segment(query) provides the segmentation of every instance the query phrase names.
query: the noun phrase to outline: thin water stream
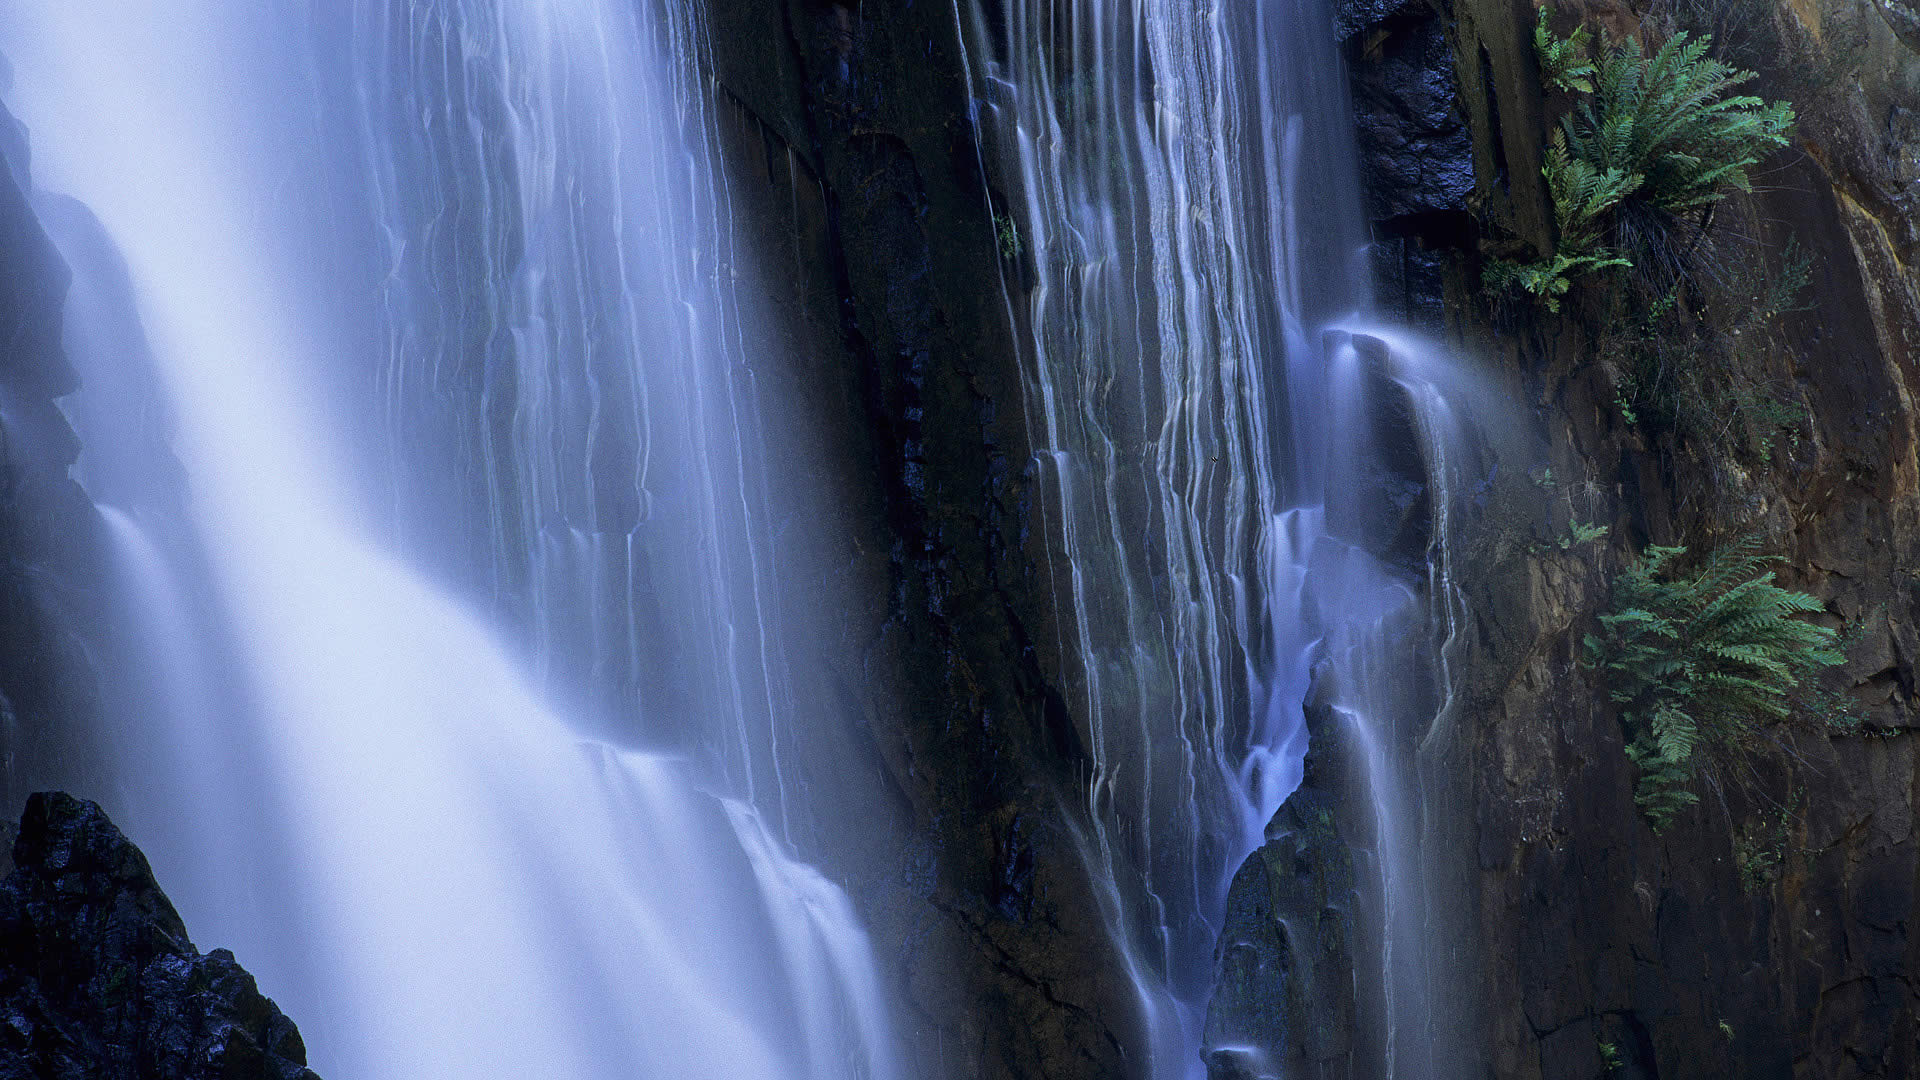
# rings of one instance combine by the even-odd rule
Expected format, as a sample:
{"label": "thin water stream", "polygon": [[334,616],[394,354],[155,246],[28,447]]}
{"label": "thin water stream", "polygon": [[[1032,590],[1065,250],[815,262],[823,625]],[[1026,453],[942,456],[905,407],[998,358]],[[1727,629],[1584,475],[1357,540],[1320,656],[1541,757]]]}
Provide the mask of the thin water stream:
{"label": "thin water stream", "polygon": [[[1157,0],[1019,0],[975,7],[968,44],[981,120],[1003,167],[1019,175],[1018,195],[991,210],[1020,241],[1017,268],[1001,282],[1021,340],[1041,512],[1057,555],[1050,564],[1071,691],[1094,757],[1083,856],[1104,891],[1108,932],[1123,954],[1154,1041],[1153,1076],[1204,1076],[1202,1033],[1230,883],[1302,776],[1310,705],[1330,707],[1357,751],[1373,835],[1359,838],[1377,955],[1357,958],[1362,982],[1377,988],[1379,1024],[1356,1037],[1381,1044],[1387,1075],[1433,1077],[1430,1001],[1411,731],[1426,731],[1435,714],[1437,641],[1426,616],[1429,591],[1452,617],[1446,458],[1397,444],[1381,417],[1405,410],[1416,364],[1445,362],[1407,337],[1346,330],[1370,308],[1352,122],[1328,4],[1312,0],[1207,6]],[[1423,416],[1446,408],[1431,381],[1418,383]],[[1425,498],[1442,517],[1429,532],[1416,504]],[[1414,481],[1397,455],[1431,465]],[[1413,434],[1443,441],[1437,420]]]}

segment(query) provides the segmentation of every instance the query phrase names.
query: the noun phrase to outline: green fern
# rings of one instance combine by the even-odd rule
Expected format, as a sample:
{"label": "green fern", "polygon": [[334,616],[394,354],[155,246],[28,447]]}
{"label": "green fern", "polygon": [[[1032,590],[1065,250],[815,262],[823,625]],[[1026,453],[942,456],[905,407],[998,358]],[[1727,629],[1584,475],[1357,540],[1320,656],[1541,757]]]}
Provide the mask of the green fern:
{"label": "green fern", "polygon": [[1583,25],[1564,38],[1551,31],[1549,11],[1541,9],[1534,32],[1534,45],[1545,83],[1577,99],[1553,133],[1542,166],[1560,237],[1552,256],[1532,263],[1495,262],[1485,275],[1488,286],[1501,291],[1525,290],[1555,312],[1576,275],[1631,264],[1630,260],[1607,244],[1620,207],[1631,199],[1673,216],[1703,210],[1733,190],[1751,191],[1750,169],[1787,142],[1795,114],[1788,104],[1728,93],[1756,76],[1707,56],[1712,37],[1676,33],[1649,58],[1636,39],[1594,53],[1592,31]]}
{"label": "green fern", "polygon": [[1558,312],[1561,298],[1570,290],[1574,276],[1593,270],[1630,265],[1627,260],[1610,255],[1571,255],[1561,252],[1547,259],[1529,263],[1519,263],[1499,259],[1489,260],[1483,272],[1483,280],[1490,290],[1498,294],[1520,291],[1531,294],[1550,311]]}
{"label": "green fern", "polygon": [[1024,244],[1017,224],[1011,215],[995,214],[993,218],[996,239],[1002,258],[1009,261],[1017,260],[1023,252]]}
{"label": "green fern", "polygon": [[1575,253],[1592,253],[1598,247],[1606,214],[1643,185],[1645,176],[1616,167],[1598,167],[1590,160],[1570,154],[1569,145],[1563,132],[1556,131],[1547,150],[1543,171],[1555,209],[1561,249]]}
{"label": "green fern", "polygon": [[1592,89],[1562,121],[1558,142],[1572,159],[1585,161],[1594,174],[1643,177],[1641,199],[1672,214],[1703,208],[1725,196],[1729,189],[1752,190],[1748,170],[1766,155],[1788,143],[1795,112],[1786,102],[1768,103],[1752,95],[1727,96],[1729,91],[1756,77],[1706,55],[1712,38],[1679,32],[1648,58],[1638,41],[1630,39],[1598,56]]}
{"label": "green fern", "polygon": [[1601,670],[1628,733],[1627,755],[1640,771],[1634,799],[1658,832],[1698,799],[1691,787],[1702,757],[1726,757],[1747,748],[1759,726],[1789,717],[1797,688],[1822,668],[1845,663],[1835,631],[1795,617],[1823,609],[1813,596],[1779,588],[1767,567],[1780,559],[1756,553],[1757,541],[1748,539],[1714,553],[1699,570],[1687,576],[1667,571],[1685,548],[1653,546],[1614,582],[1613,611],[1599,617],[1602,633],[1585,637],[1587,664]]}
{"label": "green fern", "polygon": [[1579,27],[1567,38],[1560,38],[1549,28],[1550,10],[1544,7],[1539,10],[1534,35],[1534,42],[1544,81],[1551,86],[1566,92],[1591,93],[1594,88],[1593,79],[1597,71],[1590,55],[1592,31],[1584,25]]}

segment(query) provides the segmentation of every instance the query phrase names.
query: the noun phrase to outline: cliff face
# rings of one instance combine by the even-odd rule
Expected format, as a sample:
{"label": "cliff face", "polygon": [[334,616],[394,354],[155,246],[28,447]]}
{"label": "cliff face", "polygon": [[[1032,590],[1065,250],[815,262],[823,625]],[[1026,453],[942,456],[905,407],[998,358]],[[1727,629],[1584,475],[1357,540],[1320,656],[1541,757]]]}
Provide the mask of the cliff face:
{"label": "cliff face", "polygon": [[0,309],[0,801],[0,805],[17,806],[33,788],[98,773],[88,745],[99,708],[100,687],[95,668],[107,633],[101,594],[110,572],[100,544],[100,520],[91,502],[68,474],[81,448],[56,399],[77,389],[78,381],[61,347],[61,328],[68,273],[29,202],[27,132],[8,111],[0,109]]}
{"label": "cliff face", "polygon": [[[1601,296],[1583,287],[1562,317],[1495,306],[1479,282],[1485,257],[1549,245],[1553,219],[1539,169],[1550,110],[1531,52],[1532,8],[1518,0],[1360,0],[1341,11],[1384,305],[1447,339],[1507,392],[1545,450],[1460,524],[1460,728],[1423,768],[1435,823],[1424,847],[1465,966],[1449,989],[1461,1073],[1525,1078],[1619,1076],[1900,1076],[1915,1072],[1914,907],[1920,895],[1914,658],[1920,651],[1920,281],[1920,15],[1907,0],[1729,0],[1686,7],[1764,75],[1757,92],[1793,98],[1803,117],[1795,143],[1716,222],[1761,266],[1804,251],[1813,268],[1798,307],[1745,332],[1718,385],[1765,391],[1768,445],[1729,445],[1622,410]],[[1140,1021],[1073,842],[1086,757],[1059,686],[1048,591],[1034,582],[1026,425],[990,196],[952,5],[742,0],[711,6],[721,135],[745,245],[763,253],[764,292],[786,336],[764,370],[768,399],[792,400],[853,524],[842,548],[823,553],[852,598],[817,675],[846,706],[838,740],[796,766],[825,801],[818,828],[861,822],[835,871],[866,901],[918,1076],[1127,1077],[1146,1067]],[[1850,643],[1845,682],[1868,720],[1857,735],[1782,728],[1777,748],[1657,837],[1637,811],[1619,721],[1577,650],[1627,556],[1649,542],[1712,545],[1754,531],[1787,558],[1782,577],[1821,598]],[[78,450],[53,401],[74,384],[57,345],[63,273],[26,205],[24,139],[6,119],[0,205],[0,554],[0,704],[10,800],[75,762],[90,711],[96,518],[66,473]],[[1366,834],[1347,778],[1324,757],[1234,883],[1210,1043],[1269,1047],[1310,1076],[1367,1075],[1377,1040],[1348,968],[1367,952],[1347,838]],[[155,955],[193,994],[233,987],[248,1044],[298,1073],[298,1053],[219,953],[199,958],[153,905]],[[834,781],[851,768],[880,777],[881,805],[841,805],[864,786]],[[1610,27],[1678,15],[1592,4]],[[1224,1053],[1208,1063],[1221,1076],[1254,1074],[1265,1065]],[[1604,541],[1563,545],[1573,521],[1610,526]],[[113,988],[81,979],[63,991],[91,1001]]]}
{"label": "cliff face", "polygon": [[[1531,9],[1501,0],[1465,0],[1442,19],[1452,45],[1454,110],[1472,135],[1474,190],[1439,209],[1465,230],[1431,233],[1452,342],[1514,385],[1551,449],[1533,473],[1539,492],[1479,514],[1462,553],[1473,615],[1464,654],[1466,736],[1450,765],[1463,827],[1447,847],[1478,936],[1478,960],[1460,990],[1486,1010],[1479,1055],[1498,1077],[1532,1077],[1617,1076],[1903,1076],[1915,1071],[1915,793],[1916,511],[1920,509],[1915,403],[1920,316],[1920,266],[1913,261],[1920,195],[1920,58],[1905,5],[1845,2],[1674,5],[1655,11],[1594,4],[1589,13],[1613,29],[1686,25],[1715,32],[1733,62],[1761,70],[1755,92],[1794,101],[1801,118],[1793,147],[1770,162],[1755,190],[1716,209],[1713,235],[1731,266],[1779,266],[1803,252],[1811,270],[1800,301],[1765,321],[1721,295],[1697,317],[1726,348],[1697,401],[1740,438],[1637,413],[1622,382],[1603,284],[1578,285],[1564,315],[1496,308],[1477,280],[1483,258],[1543,244],[1550,226],[1538,159],[1549,111],[1530,52]],[[1849,646],[1844,684],[1867,719],[1856,735],[1838,735],[1806,725],[1779,728],[1748,770],[1724,771],[1695,807],[1657,837],[1636,810],[1620,724],[1596,676],[1580,667],[1578,646],[1628,555],[1650,542],[1710,547],[1755,532],[1784,557],[1782,579],[1819,597]],[[1363,99],[1370,65],[1387,62],[1404,31],[1388,26],[1354,50]],[[1574,520],[1611,527],[1604,541],[1561,545]]]}

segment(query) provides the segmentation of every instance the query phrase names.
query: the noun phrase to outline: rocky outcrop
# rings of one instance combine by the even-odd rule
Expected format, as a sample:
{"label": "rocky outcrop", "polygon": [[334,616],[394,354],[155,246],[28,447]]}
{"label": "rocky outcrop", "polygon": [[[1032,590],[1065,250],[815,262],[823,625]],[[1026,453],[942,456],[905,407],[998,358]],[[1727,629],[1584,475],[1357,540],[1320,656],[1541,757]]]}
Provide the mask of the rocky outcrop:
{"label": "rocky outcrop", "polygon": [[1449,5],[1427,0],[1348,0],[1336,6],[1336,26],[1346,58],[1352,93],[1378,303],[1386,312],[1409,324],[1435,329],[1444,322],[1446,275],[1451,253],[1471,244],[1476,225],[1467,208],[1475,183],[1474,143],[1458,93],[1448,35]]}
{"label": "rocky outcrop", "polygon": [[1339,763],[1338,746],[1325,710],[1314,710],[1313,743],[1301,784],[1266,828],[1266,844],[1242,865],[1230,887],[1226,920],[1219,938],[1215,989],[1207,1010],[1202,1053],[1210,1080],[1352,1080],[1377,1073],[1378,1037],[1363,1022],[1370,1011],[1361,1001],[1363,981],[1356,981],[1356,952],[1366,949],[1357,911],[1364,903],[1354,851],[1366,847],[1367,823],[1355,820],[1361,799],[1351,769]]}
{"label": "rocky outcrop", "polygon": [[143,854],[120,833],[96,805],[58,792],[31,796],[12,849],[12,871],[0,885],[0,1078],[30,1080],[313,1080],[298,1031],[226,950],[198,953],[175,910],[154,880]]}

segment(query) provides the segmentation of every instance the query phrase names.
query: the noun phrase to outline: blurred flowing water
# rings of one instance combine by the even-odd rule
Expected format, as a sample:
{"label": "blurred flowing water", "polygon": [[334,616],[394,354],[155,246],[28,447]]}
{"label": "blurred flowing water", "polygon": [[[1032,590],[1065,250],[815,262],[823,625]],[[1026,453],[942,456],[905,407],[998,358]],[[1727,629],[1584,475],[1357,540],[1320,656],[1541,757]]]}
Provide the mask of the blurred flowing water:
{"label": "blurred flowing water", "polygon": [[1456,612],[1446,508],[1458,487],[1460,434],[1442,421],[1445,354],[1372,324],[1353,122],[1329,4],[1314,0],[1198,5],[1170,0],[1012,0],[961,7],[984,154],[1021,181],[1015,193],[991,195],[1010,319],[1020,328],[1034,459],[1073,703],[1095,757],[1082,847],[1153,1039],[1153,1076],[1206,1076],[1203,1032],[1230,883],[1302,776],[1309,709],[1325,709],[1358,760],[1363,903],[1375,949],[1355,962],[1374,999],[1362,1006],[1359,1075],[1443,1077],[1432,926],[1425,915],[1416,757],[1449,712],[1445,647]]}
{"label": "blurred flowing water", "polygon": [[[232,947],[301,1026],[327,1077],[896,1077],[893,1025],[854,901],[811,864],[818,801],[793,776],[812,733],[793,657],[823,592],[795,604],[804,462],[762,386],[761,327],[717,154],[700,5],[683,0],[126,0],[0,12],[0,42],[18,69],[12,105],[33,129],[40,210],[75,273],[66,340],[87,385],[71,402],[87,489],[107,510],[127,598],[119,813],[204,941]],[[1326,0],[1192,6],[1172,0],[949,0],[961,26],[984,167],[1019,184],[989,197],[1025,385],[1037,498],[1069,701],[1093,755],[1079,844],[1150,1034],[1153,1076],[1204,1076],[1204,1025],[1230,883],[1302,776],[1311,711],[1358,762],[1368,935],[1365,1053],[1386,1076],[1447,1076],[1448,977],[1426,882],[1422,777],[1453,732],[1452,649],[1463,614],[1453,566],[1453,507],[1484,469],[1464,428],[1461,384],[1444,354],[1371,318],[1348,93]]]}
{"label": "blurred flowing water", "polygon": [[319,1073],[329,1076],[892,1078],[894,1036],[853,902],[796,851],[782,754],[803,738],[783,646],[794,633],[776,596],[786,556],[769,497],[792,450],[768,441],[725,185],[716,168],[698,8],[611,0],[127,0],[118,4],[22,4],[0,15],[0,39],[18,73],[12,105],[32,130],[42,214],[75,273],[67,342],[87,385],[71,409],[86,448],[82,479],[106,509],[128,596],[118,812],[203,941],[231,947],[303,1029]]}

